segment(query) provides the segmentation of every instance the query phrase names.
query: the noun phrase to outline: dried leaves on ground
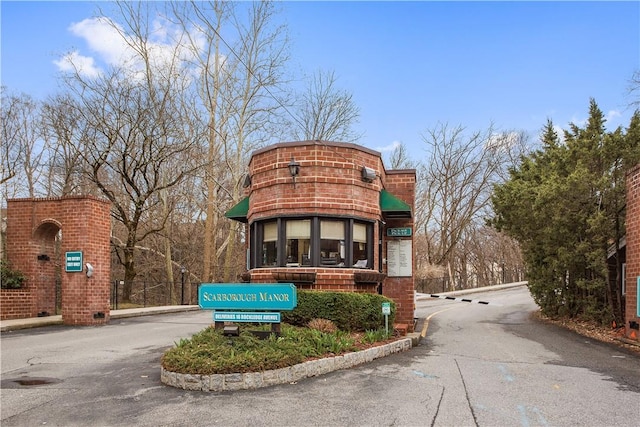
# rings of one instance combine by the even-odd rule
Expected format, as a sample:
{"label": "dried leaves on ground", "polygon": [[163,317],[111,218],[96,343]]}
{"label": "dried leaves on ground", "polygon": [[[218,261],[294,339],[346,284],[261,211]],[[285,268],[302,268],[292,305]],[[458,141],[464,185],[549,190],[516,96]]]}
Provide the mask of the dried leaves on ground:
{"label": "dried leaves on ground", "polygon": [[534,313],[534,317],[541,321],[559,326],[572,331],[576,333],[593,339],[602,342],[608,343],[623,348],[627,349],[640,354],[640,342],[636,344],[625,338],[624,327],[618,327],[615,325],[608,327],[600,325],[595,322],[577,319],[557,318],[558,319],[547,317],[539,311]]}

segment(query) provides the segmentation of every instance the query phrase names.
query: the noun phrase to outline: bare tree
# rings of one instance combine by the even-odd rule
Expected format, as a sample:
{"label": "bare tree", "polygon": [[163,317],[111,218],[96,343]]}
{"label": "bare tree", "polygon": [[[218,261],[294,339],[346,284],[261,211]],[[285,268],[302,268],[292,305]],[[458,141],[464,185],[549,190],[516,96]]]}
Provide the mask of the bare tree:
{"label": "bare tree", "polygon": [[1,143],[0,184],[4,184],[16,176],[19,166],[21,149],[23,141],[20,137],[20,122],[19,117],[22,103],[17,96],[8,93],[7,87],[3,86],[0,89],[0,98],[2,103],[0,113]]}
{"label": "bare tree", "polygon": [[[20,135],[20,119],[23,102],[17,96],[10,94],[5,86],[0,86],[0,93],[1,104],[0,115],[0,207],[5,207],[6,199],[10,197],[7,184],[18,175],[20,166],[22,147],[24,143]],[[5,220],[4,216],[0,216],[0,260],[4,260],[4,245],[3,241]]]}
{"label": "bare tree", "polygon": [[391,153],[389,157],[389,162],[387,163],[391,169],[415,169],[418,163],[410,158],[410,156],[404,143],[399,143]]}
{"label": "bare tree", "polygon": [[[43,157],[46,149],[42,140],[38,125],[39,117],[39,104],[28,95],[23,94],[19,96],[6,93],[3,87],[2,100],[2,161],[0,183],[4,184],[14,177],[21,177],[21,186],[16,188],[15,195],[22,193],[23,196],[34,197],[41,193],[41,188],[37,187],[42,170]],[[26,193],[19,189],[26,187]]]}
{"label": "bare tree", "polygon": [[226,80],[232,77],[228,69],[227,56],[221,52],[221,35],[223,23],[228,22],[231,13],[232,3],[216,1],[199,3],[194,2],[172,3],[172,17],[186,32],[194,59],[194,66],[200,77],[197,84],[207,129],[206,138],[206,155],[208,166],[204,171],[203,181],[206,188],[204,206],[203,210],[205,215],[204,224],[202,262],[202,278],[209,283],[214,280],[212,265],[214,260],[218,258],[216,233],[221,215],[218,198],[219,191],[223,188],[222,179],[224,166],[221,161],[222,141],[226,136],[225,130],[228,117],[225,111],[222,93]]}
{"label": "bare tree", "polygon": [[326,72],[319,69],[311,78],[305,91],[301,96],[297,113],[299,117],[291,126],[294,138],[300,140],[333,140],[347,142],[354,142],[363,136],[356,133],[353,129],[359,118],[360,112],[353,99],[353,95],[346,90],[342,90],[337,87],[337,79],[333,71]]}
{"label": "bare tree", "polygon": [[[176,3],[173,8],[174,19],[186,30],[190,29],[192,51],[197,54],[194,64],[199,74],[201,103],[206,113],[208,151],[206,155],[210,162],[203,180],[205,187],[203,273],[203,279],[209,281],[217,279],[228,280],[238,273],[238,224],[219,221],[224,212],[242,197],[241,186],[250,152],[264,145],[272,138],[275,122],[283,105],[278,87],[283,83],[283,68],[288,58],[286,52],[287,39],[284,27],[275,24],[275,7],[272,2],[246,3],[206,2]],[[218,261],[224,252],[224,262]]]}
{"label": "bare tree", "polygon": [[80,124],[81,118],[72,98],[65,94],[52,97],[43,103],[41,117],[43,138],[47,143],[48,150],[47,157],[48,179],[46,180],[47,194],[51,196],[63,196],[73,194],[88,194],[93,192],[94,186],[88,183],[83,172],[84,163],[77,147],[87,146],[86,135]]}
{"label": "bare tree", "polygon": [[640,70],[635,70],[629,82],[628,89],[628,94],[630,98],[629,102],[629,106],[633,108],[640,108]]}
{"label": "bare tree", "polygon": [[190,127],[183,90],[189,85],[181,68],[181,44],[167,44],[161,47],[150,42],[154,28],[148,17],[153,13],[150,3],[118,3],[122,23],[109,22],[127,46],[128,62],[94,77],[84,76],[80,67],[66,77],[66,82],[75,101],[72,106],[81,119],[85,145],[77,149],[86,165],[86,171],[90,180],[113,205],[112,214],[115,220],[122,224],[126,234],[119,245],[114,241],[119,262],[123,265],[125,282],[123,300],[130,301],[132,282],[136,278],[135,251],[137,244],[149,236],[164,230],[167,219],[167,210],[161,209],[162,191],[174,187],[188,175],[204,165],[197,156],[192,156],[191,152],[198,147],[199,135]]}
{"label": "bare tree", "polygon": [[466,233],[481,222],[482,218],[481,214],[489,207],[489,199],[493,183],[501,163],[503,152],[500,146],[492,145],[494,134],[491,126],[488,130],[465,135],[463,127],[450,128],[445,124],[440,124],[422,136],[429,156],[425,159],[424,180],[418,192],[416,210],[420,216],[416,221],[417,227],[421,227],[428,239],[427,244],[429,263],[446,267],[452,290],[456,276],[454,272],[457,258],[462,256],[458,249]]}
{"label": "bare tree", "polygon": [[[225,89],[226,101],[229,105],[228,138],[223,139],[223,155],[229,179],[227,183],[231,201],[235,203],[240,200],[243,177],[249,154],[255,149],[265,145],[271,138],[274,125],[283,105],[277,96],[280,85],[284,83],[284,66],[288,60],[287,46],[288,42],[285,27],[275,24],[276,9],[273,2],[251,3],[248,9],[248,19],[244,20],[239,12],[234,13],[232,21],[238,34],[239,42],[231,52],[238,62],[233,66],[235,79],[228,80],[231,85]],[[238,251],[240,244],[238,237],[240,229],[239,223],[232,223],[226,243],[226,249],[224,265],[224,280],[229,281],[235,275],[241,273],[237,269]]]}

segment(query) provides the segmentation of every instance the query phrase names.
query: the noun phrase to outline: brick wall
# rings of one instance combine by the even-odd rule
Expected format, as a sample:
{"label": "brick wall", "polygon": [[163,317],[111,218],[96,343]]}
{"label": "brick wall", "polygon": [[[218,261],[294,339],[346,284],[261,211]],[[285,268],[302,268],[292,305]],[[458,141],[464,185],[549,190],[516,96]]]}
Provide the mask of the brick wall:
{"label": "brick wall", "polygon": [[[381,180],[375,180],[371,183],[364,182],[361,178],[362,166],[370,167],[380,173],[384,171],[379,153],[351,144],[309,141],[304,142],[275,144],[254,153],[249,166],[252,178],[250,210],[248,215],[249,223],[255,219],[292,213],[311,214],[319,212],[330,215],[349,215],[374,220],[379,218],[378,194],[381,188]],[[300,165],[300,171],[295,181],[295,187],[287,166],[293,157]]]}
{"label": "brick wall", "polygon": [[630,328],[631,322],[640,323],[640,318],[637,314],[637,278],[640,277],[640,164],[627,173],[626,186],[627,195],[626,198],[627,207],[626,218],[626,283],[625,330],[627,337],[640,340],[640,331]]}
{"label": "brick wall", "polygon": [[[0,293],[0,319],[32,317],[42,314],[56,314],[56,270],[61,270],[61,310],[64,324],[87,325],[104,323],[109,320],[110,288],[110,203],[92,197],[74,197],[35,199],[14,199],[7,202],[7,256],[13,267],[23,272],[27,278],[25,285],[20,291],[4,290]],[[90,263],[94,268],[94,275],[89,279],[84,272],[65,272],[64,253],[80,250],[83,254],[83,264]],[[62,229],[61,249],[56,251],[55,236]],[[38,259],[45,254],[49,259]]]}
{"label": "brick wall", "polygon": [[34,300],[30,291],[24,289],[4,289],[0,290],[0,320],[34,317],[36,312]]}

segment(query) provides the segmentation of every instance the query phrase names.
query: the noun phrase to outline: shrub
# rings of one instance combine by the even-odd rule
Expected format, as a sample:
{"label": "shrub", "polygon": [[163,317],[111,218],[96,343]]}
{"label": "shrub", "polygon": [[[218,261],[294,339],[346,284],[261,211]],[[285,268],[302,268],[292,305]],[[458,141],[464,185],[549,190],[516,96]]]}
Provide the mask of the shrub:
{"label": "shrub", "polygon": [[297,294],[298,304],[294,310],[282,313],[282,321],[297,326],[306,326],[314,319],[319,318],[331,320],[339,330],[350,331],[376,330],[385,324],[381,309],[383,301],[391,303],[391,314],[388,322],[393,325],[395,316],[395,303],[386,297],[376,294],[364,294],[345,292],[331,292],[298,290]]}
{"label": "shrub", "polygon": [[330,320],[317,318],[312,320],[308,323],[308,327],[322,332],[329,333],[335,333],[338,329],[334,323]]}
{"label": "shrub", "polygon": [[21,271],[11,269],[8,263],[4,261],[0,261],[0,285],[2,289],[17,289],[21,288],[25,278]]}

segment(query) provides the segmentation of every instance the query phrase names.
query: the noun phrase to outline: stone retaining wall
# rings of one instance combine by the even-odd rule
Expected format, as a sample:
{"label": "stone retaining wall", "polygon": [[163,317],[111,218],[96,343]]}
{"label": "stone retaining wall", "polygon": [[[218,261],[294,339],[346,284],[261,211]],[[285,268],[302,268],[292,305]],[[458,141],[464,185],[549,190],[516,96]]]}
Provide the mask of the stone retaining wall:
{"label": "stone retaining wall", "polygon": [[170,386],[186,390],[215,392],[253,389],[294,382],[307,378],[322,375],[337,370],[349,368],[392,354],[409,350],[412,346],[412,341],[409,337],[394,342],[365,350],[322,359],[309,361],[289,367],[273,370],[260,372],[204,375],[196,374],[184,374],[168,371],[161,367],[161,382]]}

